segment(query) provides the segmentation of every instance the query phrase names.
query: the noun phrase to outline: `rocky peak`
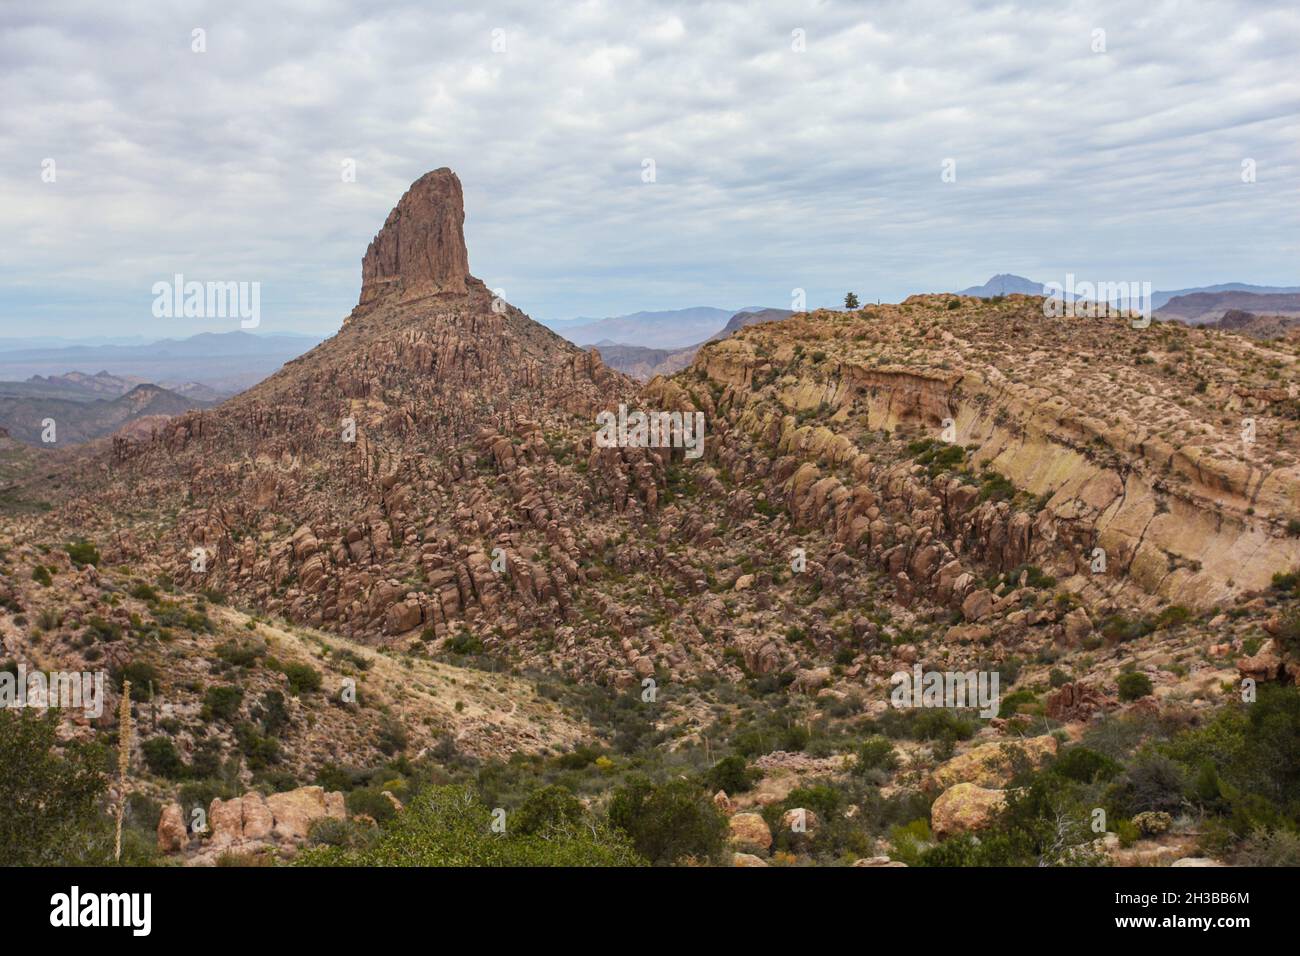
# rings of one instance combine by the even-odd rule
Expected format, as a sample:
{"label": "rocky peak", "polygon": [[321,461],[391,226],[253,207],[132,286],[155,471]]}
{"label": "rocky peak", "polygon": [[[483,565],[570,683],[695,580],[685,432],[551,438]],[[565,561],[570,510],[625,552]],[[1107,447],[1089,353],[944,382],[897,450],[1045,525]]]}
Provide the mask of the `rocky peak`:
{"label": "rocky peak", "polygon": [[467,251],[463,235],[464,209],[461,182],[453,171],[444,167],[427,173],[414,182],[388,216],[383,227],[369,245],[362,262],[362,287],[359,305],[363,305],[394,294],[404,301],[441,293],[466,294],[469,275]]}

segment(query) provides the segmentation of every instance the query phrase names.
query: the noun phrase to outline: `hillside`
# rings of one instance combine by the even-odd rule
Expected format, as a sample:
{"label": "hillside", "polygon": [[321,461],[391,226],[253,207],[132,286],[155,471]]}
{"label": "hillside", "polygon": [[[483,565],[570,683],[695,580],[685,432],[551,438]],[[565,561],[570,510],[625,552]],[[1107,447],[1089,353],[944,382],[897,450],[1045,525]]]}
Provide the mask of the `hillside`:
{"label": "hillside", "polygon": [[[460,179],[443,168],[420,177],[399,201],[363,257],[361,299],[336,335],[225,404],[35,466],[16,461],[3,533],[8,582],[0,625],[23,661],[152,665],[169,719],[149,728],[150,747],[182,763],[149,762],[149,792],[177,804],[157,821],[167,851],[209,863],[222,845],[289,855],[308,835],[274,847],[249,836],[246,810],[235,842],[172,839],[188,797],[177,781],[201,778],[216,816],[237,795],[251,804],[313,781],[347,802],[332,839],[423,862],[414,828],[458,784],[513,814],[547,811],[613,828],[650,862],[989,865],[1245,858],[1254,826],[1287,818],[1285,740],[1300,658],[1300,459],[1297,340],[1264,341],[1162,321],[1140,330],[1119,319],[1044,320],[1041,298],[924,296],[850,312],[819,311],[746,326],[700,348],[689,368],[641,386],[499,300],[469,270]],[[1197,775],[1197,732],[1239,741],[1199,825],[1141,817],[1182,807],[1182,783],[1148,789],[1146,742],[1174,748],[1178,780]],[[596,443],[596,414],[620,406],[704,414],[704,452]],[[893,706],[891,676],[913,670],[998,675],[992,710]],[[1246,734],[1236,692],[1242,676],[1260,682],[1272,731]],[[1104,835],[1088,830],[1085,809],[1104,804],[1118,822]],[[337,705],[344,675],[374,710],[359,712]],[[1267,793],[1269,812],[1239,802],[1241,792]],[[669,805],[687,815],[665,823],[654,808]],[[54,509],[19,507],[39,492]],[[1058,812],[1074,822],[1049,839]]]}

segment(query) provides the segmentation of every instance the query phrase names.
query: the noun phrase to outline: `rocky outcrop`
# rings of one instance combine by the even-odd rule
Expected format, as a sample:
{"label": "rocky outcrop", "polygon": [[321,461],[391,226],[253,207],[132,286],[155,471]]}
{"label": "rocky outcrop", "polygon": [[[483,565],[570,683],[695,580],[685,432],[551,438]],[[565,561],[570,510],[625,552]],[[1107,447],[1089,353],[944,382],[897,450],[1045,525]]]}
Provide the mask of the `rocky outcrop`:
{"label": "rocky outcrop", "polygon": [[931,828],[935,837],[941,840],[952,836],[984,829],[992,823],[1006,806],[1006,791],[981,787],[972,782],[959,783],[944,791],[935,801],[931,809]]}
{"label": "rocky outcrop", "polygon": [[993,742],[980,745],[947,761],[934,770],[927,785],[935,789],[949,788],[959,783],[972,783],[982,787],[1004,787],[1020,768],[1035,769],[1057,753],[1058,743],[1054,736],[1043,735],[1036,737],[1020,739],[1013,742]]}
{"label": "rocky outcrop", "polygon": [[406,301],[441,293],[466,294],[469,275],[468,256],[463,234],[464,212],[462,186],[455,173],[446,167],[426,173],[407,190],[367,249],[362,264],[361,306],[391,294]]}

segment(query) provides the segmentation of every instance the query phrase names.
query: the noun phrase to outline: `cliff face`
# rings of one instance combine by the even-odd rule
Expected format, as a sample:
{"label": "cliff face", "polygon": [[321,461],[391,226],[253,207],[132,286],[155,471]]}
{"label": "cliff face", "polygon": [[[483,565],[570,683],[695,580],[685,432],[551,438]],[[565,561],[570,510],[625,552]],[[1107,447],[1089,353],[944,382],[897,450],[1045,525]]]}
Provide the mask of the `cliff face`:
{"label": "cliff face", "polygon": [[463,234],[464,215],[462,186],[455,173],[444,167],[425,174],[407,190],[367,249],[362,264],[361,306],[392,294],[404,302],[441,293],[466,294],[469,276],[468,257]]}
{"label": "cliff face", "polygon": [[[1008,304],[946,306],[947,298],[916,297],[901,306],[873,308],[869,321],[824,313],[742,333],[702,351],[689,375],[723,390],[722,414],[731,425],[720,453],[753,458],[766,450],[801,462],[783,490],[796,510],[811,507],[845,543],[905,569],[927,545],[939,551],[921,562],[929,571],[904,586],[924,589],[947,559],[969,556],[1002,570],[1031,561],[1096,592],[1129,585],[1141,593],[1195,606],[1208,606],[1248,589],[1266,588],[1273,574],[1300,564],[1300,541],[1286,527],[1300,512],[1300,471],[1294,425],[1299,394],[1290,353],[1162,324],[1138,331],[1117,320],[1045,320],[1035,298],[1015,297]],[[876,449],[883,432],[945,442],[969,451],[958,468],[935,475],[890,459],[898,449]],[[1000,475],[1028,502],[978,501],[984,473]],[[867,516],[881,496],[901,503],[901,522]],[[1097,547],[1106,553],[1106,573],[1091,572]],[[901,555],[889,542],[908,541]]]}

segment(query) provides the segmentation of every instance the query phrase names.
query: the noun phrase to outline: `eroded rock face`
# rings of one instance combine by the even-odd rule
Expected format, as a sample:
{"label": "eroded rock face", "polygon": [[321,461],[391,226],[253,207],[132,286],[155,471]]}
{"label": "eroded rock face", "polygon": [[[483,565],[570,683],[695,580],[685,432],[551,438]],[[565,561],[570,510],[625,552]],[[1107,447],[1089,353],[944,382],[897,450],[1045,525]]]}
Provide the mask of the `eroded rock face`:
{"label": "eroded rock face", "polygon": [[412,185],[389,215],[383,227],[370,244],[363,259],[360,304],[365,305],[385,296],[395,295],[404,301],[441,293],[466,294],[469,275],[468,257],[463,234],[464,212],[462,186],[455,173],[444,167],[425,174]]}
{"label": "eroded rock face", "polygon": [[759,813],[738,813],[729,818],[730,838],[731,845],[741,851],[749,851],[766,852],[771,846],[773,838],[769,826]]}

